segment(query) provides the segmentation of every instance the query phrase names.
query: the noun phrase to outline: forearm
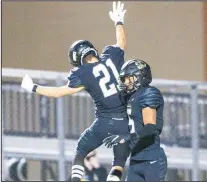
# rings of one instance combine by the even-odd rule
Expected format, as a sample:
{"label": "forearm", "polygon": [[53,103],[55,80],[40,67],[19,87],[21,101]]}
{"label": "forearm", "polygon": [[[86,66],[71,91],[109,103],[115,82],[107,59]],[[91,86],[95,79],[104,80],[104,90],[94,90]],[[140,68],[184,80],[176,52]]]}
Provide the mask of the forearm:
{"label": "forearm", "polygon": [[152,124],[148,124],[146,125],[137,133],[138,132],[132,133],[131,134],[131,138],[136,139],[138,139],[154,135],[156,134],[156,125]]}
{"label": "forearm", "polygon": [[83,87],[75,88],[70,88],[66,86],[56,87],[50,87],[42,86],[38,85],[36,91],[36,93],[44,96],[55,98],[61,97],[66,95],[70,95],[75,93],[83,89]]}
{"label": "forearm", "polygon": [[36,91],[36,93],[44,96],[57,98],[61,96],[61,93],[59,92],[60,88],[58,87],[52,87],[42,86],[38,85]]}
{"label": "forearm", "polygon": [[21,85],[21,87],[28,91],[29,93],[34,92],[41,95],[49,97],[56,98],[63,96],[70,95],[78,92],[84,89],[84,87],[80,85],[76,85],[78,86],[74,88],[69,87],[68,84],[64,86],[58,87],[50,87],[38,85],[33,83],[33,80],[26,74],[23,79]]}
{"label": "forearm", "polygon": [[116,33],[117,45],[124,50],[126,46],[126,37],[124,27],[124,26],[119,24],[117,25],[116,26]]}

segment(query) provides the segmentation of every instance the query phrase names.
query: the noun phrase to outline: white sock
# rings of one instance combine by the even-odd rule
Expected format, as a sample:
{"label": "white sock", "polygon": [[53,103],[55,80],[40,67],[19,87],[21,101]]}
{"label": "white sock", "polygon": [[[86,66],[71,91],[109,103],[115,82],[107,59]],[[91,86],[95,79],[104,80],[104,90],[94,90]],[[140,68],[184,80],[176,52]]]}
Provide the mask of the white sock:
{"label": "white sock", "polygon": [[84,167],[80,165],[73,165],[72,168],[72,174],[71,178],[74,179],[72,178],[77,178],[81,179],[84,173]]}

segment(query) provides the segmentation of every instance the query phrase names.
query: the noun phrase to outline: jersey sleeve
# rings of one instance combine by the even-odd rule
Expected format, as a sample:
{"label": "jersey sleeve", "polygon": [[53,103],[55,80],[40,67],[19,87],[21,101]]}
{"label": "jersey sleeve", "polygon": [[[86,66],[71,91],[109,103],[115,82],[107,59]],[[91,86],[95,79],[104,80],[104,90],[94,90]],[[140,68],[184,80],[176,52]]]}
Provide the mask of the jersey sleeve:
{"label": "jersey sleeve", "polygon": [[82,82],[80,78],[80,76],[77,69],[71,69],[68,76],[68,87],[75,88],[82,86],[83,86]]}
{"label": "jersey sleeve", "polygon": [[151,107],[149,108],[155,109],[157,108],[164,103],[162,95],[160,91],[154,87],[150,87],[146,89],[142,94],[140,100],[140,105],[142,109],[146,107]]}
{"label": "jersey sleeve", "polygon": [[111,45],[110,46],[106,46],[103,50],[102,55],[101,53],[101,58],[106,59],[104,60],[109,59],[113,60],[112,61],[119,70],[120,72],[121,67],[124,63],[124,49],[123,51],[120,47],[113,45],[115,46]]}

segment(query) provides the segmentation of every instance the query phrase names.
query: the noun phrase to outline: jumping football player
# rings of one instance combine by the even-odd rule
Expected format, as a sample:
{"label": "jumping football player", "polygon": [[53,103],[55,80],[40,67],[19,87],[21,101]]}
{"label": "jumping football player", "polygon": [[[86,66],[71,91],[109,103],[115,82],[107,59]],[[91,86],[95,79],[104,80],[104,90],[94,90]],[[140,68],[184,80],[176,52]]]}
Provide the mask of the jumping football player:
{"label": "jumping football player", "polygon": [[[31,78],[27,75],[23,78],[22,87],[31,92],[34,92],[41,95],[58,98],[59,97],[76,93],[82,90],[87,91],[91,96],[96,106],[96,118],[92,125],[81,134],[77,146],[72,168],[72,181],[80,181],[84,172],[84,158],[92,151],[102,145],[103,139],[107,137],[109,132],[116,135],[123,134],[129,134],[128,125],[127,106],[126,104],[120,95],[117,88],[118,83],[119,73],[124,62],[124,51],[126,44],[126,39],[123,25],[124,21],[124,17],[126,10],[124,10],[124,4],[120,2],[113,2],[113,11],[109,11],[109,15],[116,27],[116,37],[117,41],[116,45],[110,46],[106,46],[101,54],[99,56],[98,52],[91,42],[84,40],[75,41],[71,46],[69,50],[69,58],[70,62],[74,67],[70,72],[68,78],[68,83],[66,86],[58,87],[47,87],[34,84]],[[122,173],[126,160],[129,155],[128,143],[124,143],[124,144],[113,147],[114,155],[113,166],[107,178],[108,181],[118,181],[121,179]]]}
{"label": "jumping football player", "polygon": [[125,62],[121,69],[120,76],[120,88],[123,93],[128,99],[128,103],[127,110],[129,117],[130,134],[126,135],[114,135],[107,137],[104,141],[105,145],[109,148],[120,143],[123,143],[130,140],[132,150],[130,158],[130,164],[127,177],[127,181],[160,181],[164,180],[167,170],[167,159],[164,150],[160,146],[160,139],[159,135],[161,134],[163,126],[163,115],[164,101],[161,92],[155,87],[149,85],[152,80],[151,70],[149,65],[145,61],[135,59]]}

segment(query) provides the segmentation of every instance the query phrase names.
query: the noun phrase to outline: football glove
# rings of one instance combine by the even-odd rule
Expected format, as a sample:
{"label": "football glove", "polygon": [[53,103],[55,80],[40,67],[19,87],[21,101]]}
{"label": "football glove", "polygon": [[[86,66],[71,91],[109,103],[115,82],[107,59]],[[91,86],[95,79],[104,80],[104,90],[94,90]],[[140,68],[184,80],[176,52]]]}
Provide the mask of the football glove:
{"label": "football glove", "polygon": [[129,142],[131,138],[130,134],[128,135],[111,135],[103,140],[103,142],[107,148],[110,148],[115,146],[116,145],[127,142],[128,140]]}
{"label": "football glove", "polygon": [[124,25],[124,16],[126,12],[126,10],[124,10],[124,3],[121,3],[119,0],[116,4],[116,2],[113,2],[113,11],[110,11],[109,14],[110,17],[115,24],[115,25],[119,22],[123,23]]}
{"label": "football glove", "polygon": [[33,92],[33,89],[35,85],[33,82],[33,81],[29,75],[28,77],[27,73],[23,78],[21,85],[21,87],[28,91],[29,92]]}

